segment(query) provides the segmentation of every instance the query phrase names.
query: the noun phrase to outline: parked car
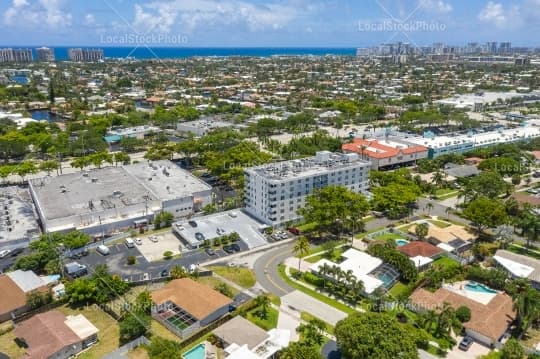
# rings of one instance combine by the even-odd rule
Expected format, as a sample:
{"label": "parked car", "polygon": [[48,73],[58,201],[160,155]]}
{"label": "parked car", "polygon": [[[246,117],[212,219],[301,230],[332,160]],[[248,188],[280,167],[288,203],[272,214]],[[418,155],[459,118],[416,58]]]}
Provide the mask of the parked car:
{"label": "parked car", "polygon": [[151,235],[149,238],[149,240],[155,243],[158,242],[158,237],[155,235]]}
{"label": "parked car", "polygon": [[301,233],[299,229],[295,227],[292,227],[288,228],[288,231],[293,234],[296,235],[300,235],[300,233]]}
{"label": "parked car", "polygon": [[145,272],[143,275],[143,280],[145,280],[145,281],[150,279],[150,277],[149,273]]}
{"label": "parked car", "polygon": [[11,257],[15,257],[22,253],[24,250],[24,248],[17,248],[13,250],[12,249],[11,256]]}
{"label": "parked car", "polygon": [[197,222],[193,220],[189,220],[191,221],[188,221],[188,224],[193,227],[197,227]]}
{"label": "parked car", "polygon": [[461,341],[459,344],[459,349],[465,351],[466,351],[471,347],[473,343],[473,339],[471,337],[467,336],[465,336]]}
{"label": "parked car", "polygon": [[162,276],[160,277],[165,277],[169,276],[169,272],[168,269],[163,269],[160,274]]}
{"label": "parked car", "polygon": [[142,239],[140,237],[136,237],[134,240],[134,242],[138,245],[142,245]]}
{"label": "parked car", "polygon": [[107,246],[103,245],[99,245],[96,250],[99,253],[105,256],[110,254],[110,250]]}
{"label": "parked car", "polygon": [[224,248],[223,249],[226,253],[231,254],[235,252],[233,248],[232,249],[232,245],[226,245],[222,247]]}
{"label": "parked car", "polygon": [[216,229],[216,233],[219,235],[221,235],[225,234],[226,231],[223,228],[219,227]]}
{"label": "parked car", "polygon": [[213,249],[208,247],[208,248],[205,249],[205,252],[210,256],[212,256],[216,254],[214,250]]}
{"label": "parked car", "polygon": [[205,236],[200,232],[196,232],[195,235],[196,239],[200,241],[204,241],[205,240]]}
{"label": "parked car", "polygon": [[4,258],[5,257],[11,253],[11,250],[3,250],[1,251],[0,252],[0,258]]}
{"label": "parked car", "polygon": [[80,252],[81,256],[87,256],[89,253],[90,252],[86,249],[85,249]]}
{"label": "parked car", "polygon": [[241,250],[240,246],[236,243],[234,243],[229,246],[236,252],[240,252]]}

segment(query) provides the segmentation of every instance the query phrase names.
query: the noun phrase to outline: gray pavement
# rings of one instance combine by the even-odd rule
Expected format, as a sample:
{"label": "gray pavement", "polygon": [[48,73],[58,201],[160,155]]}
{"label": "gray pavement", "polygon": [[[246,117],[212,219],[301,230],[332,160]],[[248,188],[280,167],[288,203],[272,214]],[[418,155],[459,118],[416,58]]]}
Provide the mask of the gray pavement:
{"label": "gray pavement", "polygon": [[278,296],[283,296],[295,290],[287,284],[280,276],[278,270],[278,265],[284,261],[287,257],[291,256],[291,250],[294,245],[294,242],[290,242],[266,253],[255,262],[254,269],[258,283],[268,292]]}
{"label": "gray pavement", "polygon": [[300,291],[296,290],[280,298],[282,305],[287,306],[292,309],[300,312],[305,311],[322,320],[334,326],[335,326],[337,322],[347,317],[347,314]]}

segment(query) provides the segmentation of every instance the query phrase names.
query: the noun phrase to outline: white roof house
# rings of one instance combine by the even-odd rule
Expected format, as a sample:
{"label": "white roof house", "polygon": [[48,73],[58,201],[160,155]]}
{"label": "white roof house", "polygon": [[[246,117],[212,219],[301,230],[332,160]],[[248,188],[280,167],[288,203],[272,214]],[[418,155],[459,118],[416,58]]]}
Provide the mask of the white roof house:
{"label": "white roof house", "polygon": [[43,287],[46,283],[41,278],[31,271],[16,270],[6,274],[23,292],[28,293],[39,288]]}
{"label": "white roof house", "polygon": [[269,337],[254,348],[250,350],[247,345],[240,346],[234,343],[228,346],[225,350],[228,354],[227,359],[266,359],[271,358],[280,350],[288,346],[290,342],[290,330],[286,329],[271,329],[268,333]]}
{"label": "white roof house", "polygon": [[83,340],[93,335],[97,334],[99,330],[82,314],[79,314],[74,316],[72,315],[66,317],[65,324],[82,340]]}
{"label": "white roof house", "polygon": [[341,270],[346,272],[350,270],[357,279],[362,281],[364,285],[364,289],[365,293],[370,294],[384,284],[381,280],[369,274],[383,264],[383,261],[364,252],[352,248],[341,254],[345,259],[344,261],[338,264],[325,259],[322,259],[315,263],[310,268],[310,270],[315,273],[319,271],[319,268],[325,264],[332,266],[337,265]]}

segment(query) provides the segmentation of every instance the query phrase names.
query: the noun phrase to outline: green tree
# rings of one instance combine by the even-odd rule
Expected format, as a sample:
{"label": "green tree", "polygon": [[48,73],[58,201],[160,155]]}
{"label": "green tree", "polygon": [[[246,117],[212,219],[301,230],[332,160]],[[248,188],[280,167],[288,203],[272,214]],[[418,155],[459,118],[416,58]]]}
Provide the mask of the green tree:
{"label": "green tree", "polygon": [[486,228],[493,228],[507,222],[507,216],[504,204],[499,201],[491,199],[487,197],[478,197],[469,203],[463,211],[464,216],[472,222],[480,235]]}
{"label": "green tree", "polygon": [[319,349],[310,345],[306,343],[298,342],[291,342],[288,347],[285,348],[280,351],[279,356],[280,359],[323,359]]}
{"label": "green tree", "polygon": [[463,323],[468,322],[471,318],[471,309],[466,306],[461,306],[456,310],[455,314],[458,320]]}
{"label": "green tree", "polygon": [[527,210],[523,211],[517,221],[517,225],[521,230],[523,235],[527,241],[527,248],[531,248],[532,243],[537,243],[540,239],[540,217],[529,209],[525,209]]}
{"label": "green tree", "polygon": [[179,265],[176,265],[172,267],[170,271],[170,277],[173,279],[177,279],[189,277],[189,274],[185,268]]}
{"label": "green tree", "polygon": [[510,338],[505,344],[501,351],[501,359],[523,359],[525,356],[525,352],[523,348],[519,342],[515,339],[514,338]]}
{"label": "green tree", "polygon": [[271,303],[269,296],[265,295],[261,295],[255,298],[255,306],[259,308],[258,309],[257,313],[260,317],[262,319],[266,319],[268,315],[268,311],[270,307]]}
{"label": "green tree", "polygon": [[125,152],[117,152],[113,155],[115,166],[118,166],[119,163],[123,165],[127,165],[130,164],[131,160],[129,155]]}
{"label": "green tree", "polygon": [[423,241],[426,237],[428,235],[429,229],[429,224],[425,223],[419,223],[421,224],[417,224],[415,228],[415,233],[419,240]]}
{"label": "green tree", "polygon": [[51,172],[55,170],[58,170],[59,165],[58,161],[54,160],[49,160],[47,161],[41,162],[39,165],[39,169],[42,171],[48,172],[47,173],[49,176]]}
{"label": "green tree", "polygon": [[165,339],[161,337],[157,336],[153,336],[151,343],[148,347],[147,351],[150,359],[183,359],[182,350],[183,349],[180,343],[176,341]]}
{"label": "green tree", "polygon": [[66,293],[66,297],[69,298],[69,303],[75,305],[86,304],[94,301],[98,289],[95,282],[87,278],[79,278],[67,283],[65,289]]}
{"label": "green tree", "polygon": [[329,186],[315,191],[306,197],[306,206],[298,211],[301,214],[306,222],[315,223],[318,231],[321,236],[323,231],[338,227],[337,233],[339,238],[342,227],[352,219],[361,219],[366,215],[370,208],[370,206],[364,195],[352,191],[342,186]]}
{"label": "green tree", "polygon": [[214,288],[216,290],[222,294],[230,298],[234,298],[234,294],[232,290],[226,283],[221,282],[217,284],[216,284]]}
{"label": "green tree", "polygon": [[298,256],[299,260],[299,264],[298,265],[300,270],[301,263],[302,257],[303,257],[309,253],[310,249],[310,245],[308,240],[306,236],[302,236],[297,239],[293,248],[292,251],[294,255]]}
{"label": "green tree", "polygon": [[326,329],[326,325],[321,319],[313,318],[306,323],[301,325],[295,330],[302,335],[302,341],[311,346],[319,346],[323,344],[324,340],[324,332]]}
{"label": "green tree", "polygon": [[123,318],[121,319],[119,324],[120,338],[120,343],[123,344],[128,342],[145,334],[149,331],[150,327],[151,319],[149,315],[141,312],[137,312],[133,311],[125,314]]}
{"label": "green tree", "polygon": [[393,318],[385,314],[367,312],[353,314],[337,323],[335,330],[335,334],[338,345],[342,354],[346,358],[355,358],[370,359],[391,358],[418,359],[418,354],[414,335],[403,327]]}

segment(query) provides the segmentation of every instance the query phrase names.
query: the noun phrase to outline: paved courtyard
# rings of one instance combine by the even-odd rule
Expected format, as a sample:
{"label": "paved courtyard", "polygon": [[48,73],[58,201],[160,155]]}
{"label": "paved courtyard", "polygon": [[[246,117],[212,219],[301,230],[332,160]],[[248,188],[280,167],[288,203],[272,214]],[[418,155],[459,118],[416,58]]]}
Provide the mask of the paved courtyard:
{"label": "paved courtyard", "polygon": [[135,244],[135,246],[144,257],[148,261],[150,262],[163,259],[163,254],[167,251],[171,251],[175,255],[180,254],[180,242],[174,234],[170,232],[160,234],[156,235],[157,239],[157,243],[150,240],[150,236],[139,236],[142,240],[142,245]]}

